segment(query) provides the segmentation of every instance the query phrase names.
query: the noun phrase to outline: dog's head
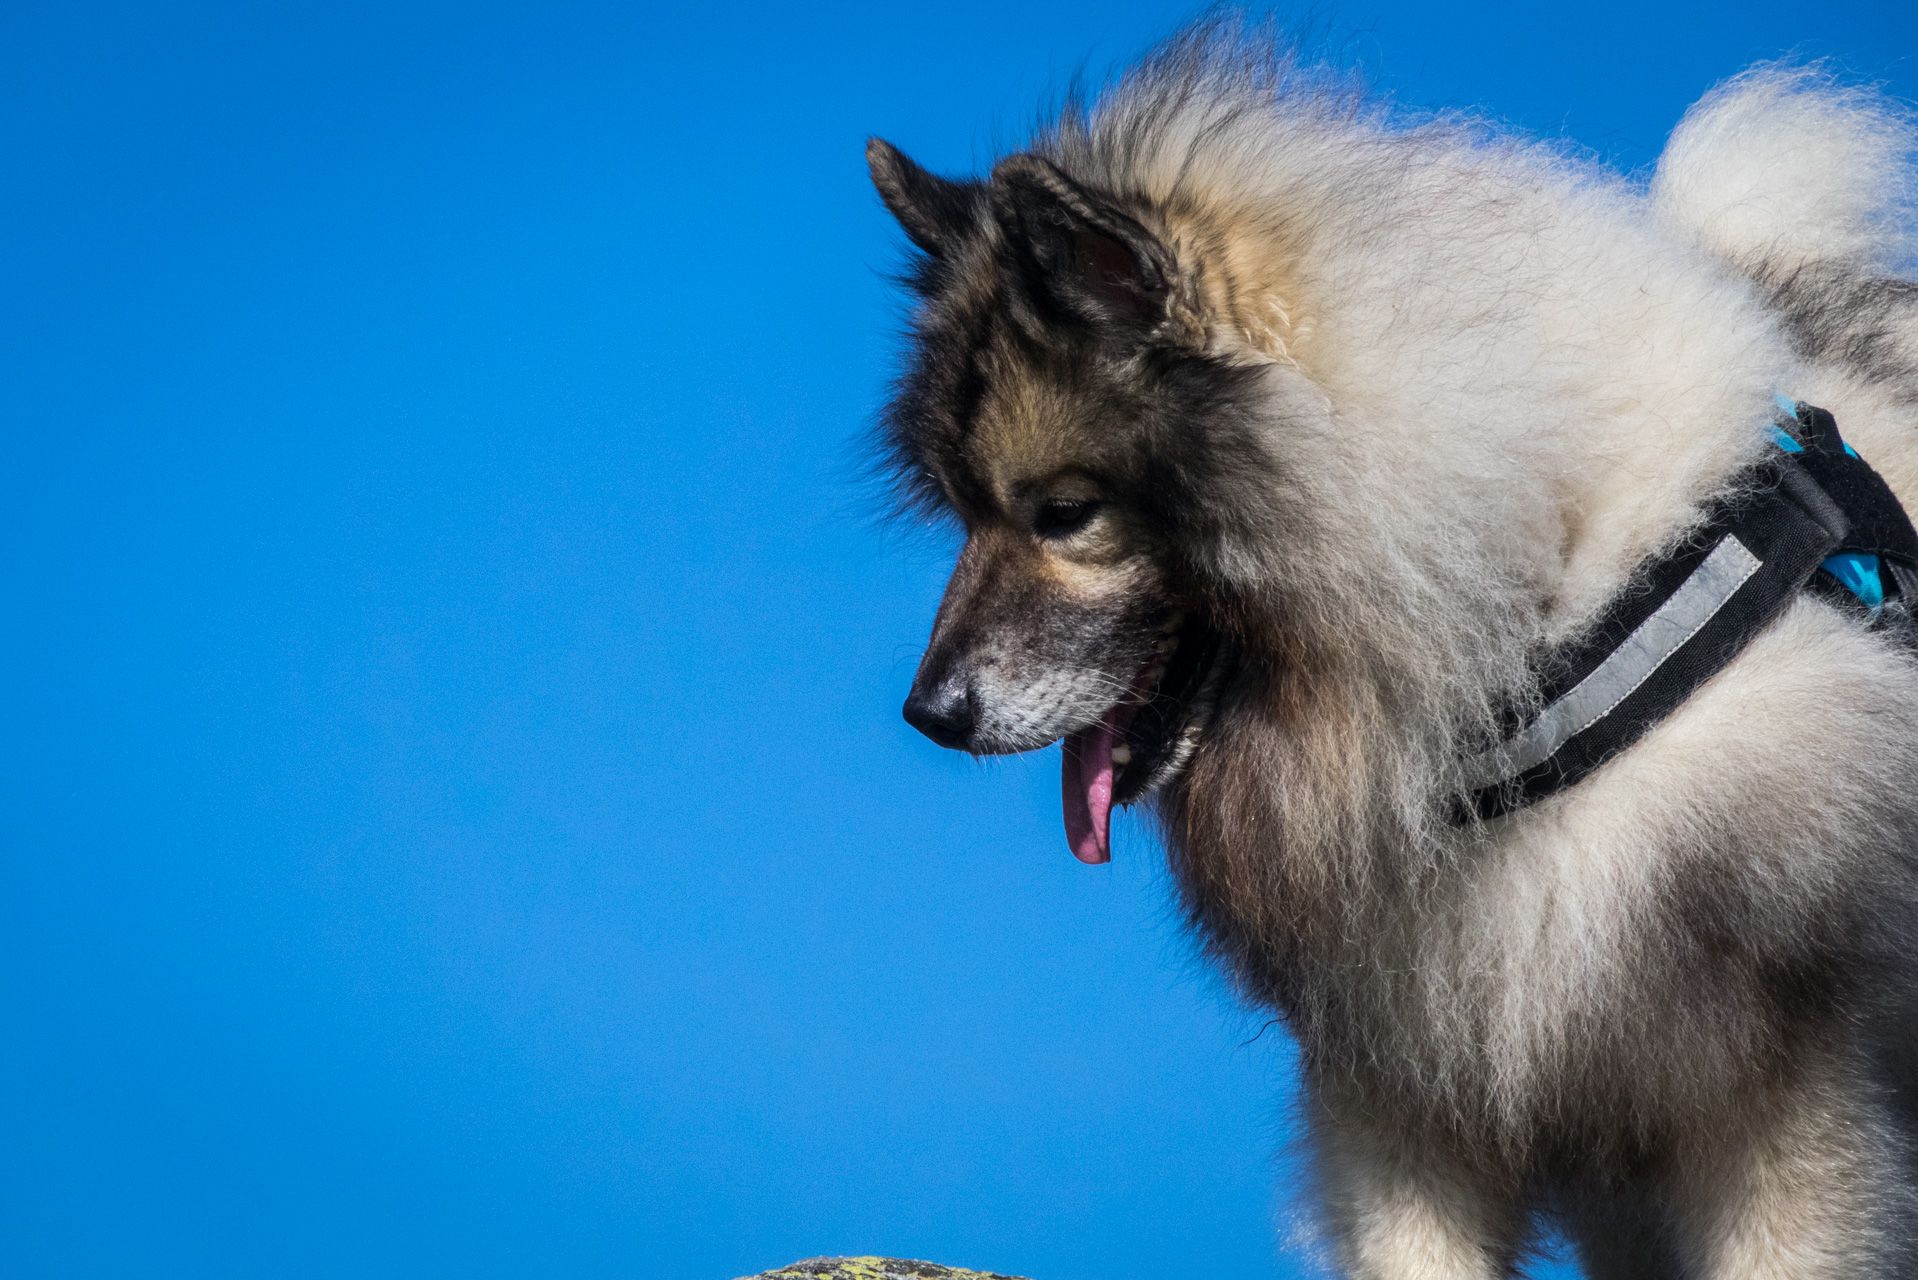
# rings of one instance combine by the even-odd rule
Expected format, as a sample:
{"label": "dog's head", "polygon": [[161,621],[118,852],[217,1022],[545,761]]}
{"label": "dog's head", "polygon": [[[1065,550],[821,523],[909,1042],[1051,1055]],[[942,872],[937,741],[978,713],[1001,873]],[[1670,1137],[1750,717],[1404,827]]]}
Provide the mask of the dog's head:
{"label": "dog's head", "polygon": [[1163,217],[1145,201],[1098,190],[1031,153],[1003,160],[984,183],[939,179],[878,139],[867,150],[875,185],[922,255],[911,282],[919,296],[906,372],[888,416],[889,446],[910,499],[955,518],[967,535],[904,711],[907,719],[941,745],[981,754],[1029,751],[1065,738],[1065,802],[1069,842],[1084,861],[1106,859],[1108,808],[1143,797],[1178,774],[1204,727],[1233,661],[1231,598],[1220,565],[1270,501],[1273,460],[1260,416],[1273,363],[1235,359],[1213,350],[1198,268],[1181,260]]}

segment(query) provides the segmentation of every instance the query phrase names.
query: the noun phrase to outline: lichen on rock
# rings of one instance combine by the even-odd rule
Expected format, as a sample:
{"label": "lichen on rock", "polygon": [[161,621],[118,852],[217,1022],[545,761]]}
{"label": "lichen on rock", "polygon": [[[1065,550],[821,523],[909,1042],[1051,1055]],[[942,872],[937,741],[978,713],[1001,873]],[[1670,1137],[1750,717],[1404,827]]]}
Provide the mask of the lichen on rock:
{"label": "lichen on rock", "polygon": [[741,1280],[1022,1280],[1018,1277],[944,1266],[920,1261],[869,1256],[836,1258],[824,1257],[808,1259]]}

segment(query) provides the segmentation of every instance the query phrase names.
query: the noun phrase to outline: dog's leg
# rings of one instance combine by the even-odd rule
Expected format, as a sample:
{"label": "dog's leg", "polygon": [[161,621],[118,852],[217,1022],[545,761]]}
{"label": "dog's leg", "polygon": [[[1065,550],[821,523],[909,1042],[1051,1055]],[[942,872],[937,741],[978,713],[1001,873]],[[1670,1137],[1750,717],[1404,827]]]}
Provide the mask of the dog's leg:
{"label": "dog's leg", "polygon": [[1669,1184],[1675,1239],[1688,1273],[1704,1280],[1798,1280],[1887,1277],[1898,1273],[1895,1257],[1911,1203],[1898,1136],[1869,1099],[1869,1092],[1838,1077],[1754,1104],[1688,1153]]}
{"label": "dog's leg", "polygon": [[1333,1118],[1323,1111],[1315,1136],[1328,1222],[1351,1280],[1500,1280],[1512,1273],[1526,1218],[1516,1198],[1430,1145],[1409,1140],[1362,1121]]}

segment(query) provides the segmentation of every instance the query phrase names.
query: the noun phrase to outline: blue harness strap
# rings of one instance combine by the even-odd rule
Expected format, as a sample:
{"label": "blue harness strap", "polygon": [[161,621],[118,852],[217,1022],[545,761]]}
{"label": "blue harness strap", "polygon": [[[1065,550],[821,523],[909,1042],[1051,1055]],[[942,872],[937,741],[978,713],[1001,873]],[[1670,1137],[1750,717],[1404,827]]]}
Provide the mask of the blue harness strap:
{"label": "blue harness strap", "polygon": [[1846,515],[1850,527],[1834,554],[1808,584],[1810,590],[1842,601],[1847,593],[1877,623],[1891,602],[1898,604],[1902,622],[1918,610],[1918,535],[1894,492],[1842,437],[1831,412],[1781,396],[1777,398],[1784,415],[1774,429],[1798,446],[1790,457]]}
{"label": "blue harness strap", "polygon": [[[1870,552],[1842,551],[1824,560],[1820,566],[1857,598],[1875,622],[1880,616],[1886,599],[1879,556]],[[1770,429],[1775,443],[1789,454],[1804,453],[1804,447],[1781,423],[1774,423]],[[1790,421],[1798,423],[1801,410],[1801,403],[1779,394],[1774,400]],[[1863,463],[1853,446],[1840,440],[1844,454]]]}
{"label": "blue harness strap", "polygon": [[1857,614],[1868,627],[1894,628],[1904,643],[1914,644],[1913,606],[1918,606],[1918,533],[1886,483],[1841,439],[1831,413],[1781,397],[1784,416],[1773,429],[1777,447],[1684,544],[1639,566],[1628,585],[1578,639],[1541,656],[1536,694],[1524,713],[1507,716],[1512,730],[1498,746],[1466,761],[1452,816],[1459,823],[1496,818],[1574,785],[1638,740],[1727,665],[1805,589]]}

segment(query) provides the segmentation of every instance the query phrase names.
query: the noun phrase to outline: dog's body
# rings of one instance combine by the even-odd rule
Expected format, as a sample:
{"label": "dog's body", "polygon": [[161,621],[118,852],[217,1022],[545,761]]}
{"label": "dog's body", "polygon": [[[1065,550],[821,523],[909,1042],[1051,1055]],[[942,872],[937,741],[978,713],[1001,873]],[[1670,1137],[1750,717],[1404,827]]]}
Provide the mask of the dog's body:
{"label": "dog's body", "polygon": [[1880,101],[1790,68],[1750,72],[1699,105],[1676,133],[1649,194],[1564,154],[1451,120],[1398,125],[1351,94],[1213,32],[1186,37],[977,183],[947,183],[875,142],[874,180],[921,250],[914,348],[888,430],[909,496],[963,521],[968,537],[907,710],[937,740],[980,753],[1034,749],[1066,736],[1066,816],[1075,851],[1101,861],[1108,804],[1153,798],[1192,922],[1249,996],[1283,1012],[1302,1045],[1328,1225],[1351,1275],[1408,1279],[1508,1275],[1537,1208],[1557,1214],[1596,1277],[1902,1275],[1912,1201],[1902,1036],[1918,888],[1918,672],[1907,648],[1807,595],[1652,733],[1574,788],[1493,822],[1451,822],[1466,759],[1536,694],[1538,654],[1588,626],[1645,559],[1679,542],[1764,450],[1776,391],[1823,406],[1910,508],[1918,498],[1918,288],[1891,277],[1910,252],[1904,119]]}

